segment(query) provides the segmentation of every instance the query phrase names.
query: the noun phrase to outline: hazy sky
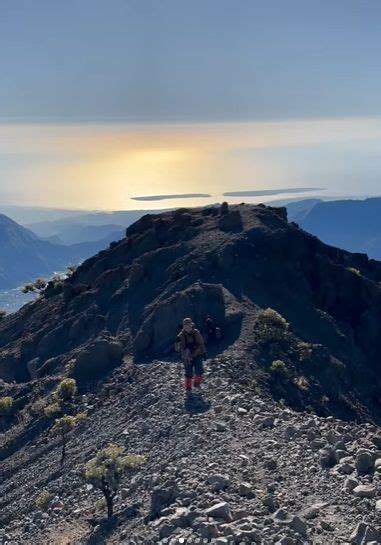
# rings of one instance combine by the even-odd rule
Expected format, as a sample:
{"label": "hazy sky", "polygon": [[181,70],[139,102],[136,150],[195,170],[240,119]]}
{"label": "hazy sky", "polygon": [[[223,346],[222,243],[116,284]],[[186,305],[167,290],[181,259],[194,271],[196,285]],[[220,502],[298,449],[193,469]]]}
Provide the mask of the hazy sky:
{"label": "hazy sky", "polygon": [[[365,192],[376,194],[381,173],[380,153],[381,77],[379,58],[381,47],[381,2],[377,0],[151,0],[0,0],[0,197],[3,201],[51,205],[110,208],[128,206],[130,196],[201,191],[206,192],[252,188],[318,185],[352,193],[361,182]],[[278,129],[282,134],[280,146]]]}

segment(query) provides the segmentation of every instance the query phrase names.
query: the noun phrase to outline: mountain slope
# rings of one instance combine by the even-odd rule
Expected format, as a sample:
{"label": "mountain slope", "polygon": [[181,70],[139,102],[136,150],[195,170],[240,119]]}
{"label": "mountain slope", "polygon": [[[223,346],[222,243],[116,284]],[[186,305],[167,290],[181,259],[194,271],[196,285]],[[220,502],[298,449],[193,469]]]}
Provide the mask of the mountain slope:
{"label": "mountain slope", "polygon": [[317,236],[325,242],[349,251],[366,253],[372,258],[381,260],[381,198],[372,198],[363,200],[350,200],[322,202],[316,204],[308,210],[301,213],[291,211],[292,217],[303,229]]}
{"label": "mountain slope", "polygon": [[[381,263],[327,246],[286,221],[285,210],[243,205],[231,208],[227,214],[220,215],[217,209],[180,210],[160,215],[147,215],[127,229],[128,237],[86,261],[68,281],[56,285],[50,284],[42,299],[26,306],[0,324],[0,378],[23,381],[33,376],[42,376],[61,371],[71,359],[100,359],[98,343],[102,341],[105,360],[117,364],[120,350],[132,354],[139,360],[160,356],[172,350],[174,336],[184,315],[190,314],[200,326],[206,314],[213,314],[224,330],[225,343],[241,347],[245,354],[266,368],[275,359],[285,360],[295,375],[304,376],[311,384],[306,392],[296,387],[282,393],[301,406],[313,404],[322,396],[332,397],[332,405],[342,412],[359,411],[359,405],[379,412],[378,397],[379,390],[378,361],[381,345],[378,327],[381,316]],[[275,308],[291,325],[291,331],[277,353],[262,349],[254,324],[260,310],[267,307]],[[311,343],[311,364],[299,370],[297,345],[300,340]],[[77,367],[86,369],[88,364],[80,363]]]}
{"label": "mountain slope", "polygon": [[[206,385],[201,396],[186,404],[179,385],[179,370],[175,364],[159,361],[134,367],[129,360],[109,378],[78,399],[78,409],[90,411],[86,422],[69,434],[66,467],[59,469],[60,443],[48,433],[46,424],[37,437],[31,437],[30,430],[42,422],[35,417],[24,423],[30,433],[18,439],[17,450],[3,459],[0,487],[0,524],[11,543],[23,545],[96,544],[102,543],[117,544],[134,539],[139,543],[168,543],[168,536],[175,541],[219,538],[221,544],[256,543],[260,544],[283,543],[325,545],[337,543],[362,543],[360,536],[366,532],[376,538],[379,519],[374,507],[375,499],[357,497],[352,488],[358,484],[369,484],[372,475],[357,472],[355,468],[358,453],[370,451],[376,458],[380,437],[373,426],[362,426],[285,409],[254,390],[255,385],[242,384],[234,372],[241,361],[237,352],[229,357],[212,359],[207,362]],[[84,465],[96,451],[111,442],[126,447],[127,451],[144,455],[148,461],[132,481],[126,475],[116,500],[116,518],[108,523],[104,520],[104,507],[96,506],[102,495],[87,485],[82,478]],[[43,512],[34,506],[42,490],[59,497],[61,507]],[[226,515],[219,519],[208,515],[208,509],[221,502],[227,502]],[[331,468],[326,458],[336,445],[342,459]],[[8,433],[0,439],[0,444],[10,438]]]}
{"label": "mountain slope", "polygon": [[[287,221],[285,209],[240,205],[231,207],[192,209],[145,216],[127,230],[127,237],[86,261],[65,282],[51,283],[41,298],[0,322],[0,397],[11,396],[14,401],[9,416],[0,418],[0,521],[6,541],[23,544],[42,543],[120,543],[133,538],[144,543],[218,538],[219,543],[277,543],[283,545],[378,542],[381,536],[376,501],[381,440],[377,424],[381,420],[379,371],[381,300],[381,264],[359,254],[351,254],[326,245]],[[132,480],[126,475],[117,498],[116,518],[102,522],[102,510],[95,502],[101,495],[83,482],[83,467],[96,451],[112,442],[126,447],[129,452],[146,455],[146,465]],[[190,314],[201,328],[205,314],[212,314],[222,329],[223,341],[209,346],[204,389],[202,393],[186,399],[182,389],[182,371],[172,347],[180,320]],[[60,443],[49,431],[54,421],[43,409],[55,401],[54,389],[66,375],[75,376],[80,391],[67,411],[88,413],[87,419],[69,434],[66,466],[59,468]],[[60,497],[61,505],[42,513],[34,504],[43,489]],[[349,421],[353,419],[374,423],[358,425]]]}
{"label": "mountain slope", "polygon": [[6,289],[16,287],[23,283],[33,280],[40,276],[50,276],[56,271],[62,271],[71,263],[77,263],[91,255],[106,245],[109,241],[108,239],[101,242],[75,244],[71,246],[63,246],[39,239],[33,232],[19,225],[5,215],[0,215],[0,289]]}

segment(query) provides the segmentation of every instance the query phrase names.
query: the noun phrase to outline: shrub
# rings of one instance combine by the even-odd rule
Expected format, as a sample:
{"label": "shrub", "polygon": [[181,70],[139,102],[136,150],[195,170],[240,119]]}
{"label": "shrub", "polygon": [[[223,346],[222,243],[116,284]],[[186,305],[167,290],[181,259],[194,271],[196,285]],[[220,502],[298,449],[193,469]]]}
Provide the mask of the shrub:
{"label": "shrub", "polygon": [[48,418],[52,418],[57,416],[58,415],[62,412],[61,406],[57,403],[53,403],[46,406],[43,411],[45,416]]}
{"label": "shrub", "polygon": [[310,345],[312,344],[305,342],[301,341],[297,343],[297,346],[299,361],[303,362],[308,360],[311,358],[313,350],[313,345]]}
{"label": "shrub", "polygon": [[276,360],[274,361],[273,361],[270,367],[270,373],[274,375],[276,375],[283,378],[289,378],[291,374],[286,365],[282,360]]}
{"label": "shrub", "polygon": [[117,493],[122,477],[125,473],[131,472],[140,468],[145,462],[145,457],[138,455],[126,454],[124,448],[116,445],[111,445],[99,451],[95,457],[86,464],[85,473],[85,477],[88,482],[92,484],[102,492],[106,501],[108,518],[113,515],[113,507],[114,499]]}
{"label": "shrub", "polygon": [[62,447],[60,465],[63,465],[65,460],[67,439],[67,434],[78,424],[86,419],[86,413],[80,413],[75,416],[66,415],[56,420],[52,428],[51,427],[51,432],[53,435],[57,435],[61,437]]}
{"label": "shrub", "polygon": [[75,379],[71,378],[65,378],[57,387],[55,393],[55,397],[57,401],[62,402],[71,401],[77,393],[77,387]]}
{"label": "shrub", "polygon": [[21,291],[26,294],[29,293],[33,293],[37,292],[41,294],[45,289],[47,285],[47,281],[41,278],[39,278],[32,282],[25,285],[21,288]]}
{"label": "shrub", "polygon": [[1,309],[0,312],[0,320],[4,319],[6,317],[7,313],[6,311]]}
{"label": "shrub", "polygon": [[45,490],[37,497],[35,504],[38,510],[46,510],[54,496],[52,494]]}
{"label": "shrub", "polygon": [[258,315],[256,325],[258,333],[261,339],[266,342],[278,342],[283,339],[285,334],[288,330],[289,326],[288,322],[277,312],[274,309],[268,308],[264,310],[261,310]]}
{"label": "shrub", "polygon": [[0,416],[7,416],[10,412],[12,408],[13,404],[13,398],[9,396],[4,397],[0,398]]}
{"label": "shrub", "polygon": [[30,405],[29,410],[30,414],[33,416],[39,416],[45,414],[45,410],[47,409],[46,400],[45,398],[40,398],[35,401]]}

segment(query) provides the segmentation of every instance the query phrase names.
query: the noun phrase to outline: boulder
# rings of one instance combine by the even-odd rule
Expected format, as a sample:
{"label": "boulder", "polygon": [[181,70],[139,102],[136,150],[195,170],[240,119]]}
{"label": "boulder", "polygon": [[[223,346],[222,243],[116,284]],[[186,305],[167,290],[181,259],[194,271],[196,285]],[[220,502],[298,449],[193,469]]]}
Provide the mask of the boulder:
{"label": "boulder", "polygon": [[353,494],[358,497],[367,498],[374,498],[376,494],[376,488],[374,485],[370,484],[362,484],[364,485],[359,485],[354,488],[353,490]]}
{"label": "boulder", "polygon": [[85,349],[80,351],[74,360],[72,372],[73,377],[80,382],[98,379],[106,374],[114,368],[122,363],[123,355],[123,348],[121,344],[113,339],[102,338],[93,342]]}
{"label": "boulder", "polygon": [[371,452],[366,450],[362,450],[357,452],[356,457],[356,468],[358,473],[368,473],[374,470],[374,464],[373,457]]}

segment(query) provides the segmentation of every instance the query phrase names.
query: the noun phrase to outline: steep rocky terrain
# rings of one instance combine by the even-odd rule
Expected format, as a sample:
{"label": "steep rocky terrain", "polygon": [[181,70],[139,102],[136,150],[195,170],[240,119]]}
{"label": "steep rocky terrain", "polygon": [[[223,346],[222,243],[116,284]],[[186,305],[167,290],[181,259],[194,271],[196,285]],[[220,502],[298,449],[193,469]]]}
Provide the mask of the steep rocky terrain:
{"label": "steep rocky terrain", "polygon": [[[197,538],[216,539],[216,543],[362,543],[379,542],[379,458],[380,386],[378,373],[381,339],[378,331],[381,315],[381,264],[360,254],[352,254],[327,246],[287,221],[285,209],[243,205],[227,208],[183,209],[163,214],[146,216],[127,229],[127,237],[86,262],[65,282],[51,283],[41,298],[0,322],[0,396],[9,395],[14,401],[9,416],[1,418],[0,457],[0,521],[3,543],[119,543],[124,541],[190,543]],[[129,452],[146,455],[147,462],[130,483],[126,476],[117,501],[117,517],[108,523],[101,521],[105,511],[95,505],[100,496],[83,479],[84,464],[99,449],[110,443],[125,445]],[[201,394],[185,398],[178,358],[173,353],[173,342],[181,319],[189,314],[201,327],[205,314],[212,314],[223,332],[223,340],[208,348],[206,383]],[[59,465],[60,442],[49,433],[53,420],[42,413],[58,382],[68,374],[77,380],[76,410],[88,413],[87,419],[69,434],[68,455],[63,470]],[[34,504],[42,489],[60,497],[59,507],[40,512]],[[263,321],[267,307],[274,322]]]}

